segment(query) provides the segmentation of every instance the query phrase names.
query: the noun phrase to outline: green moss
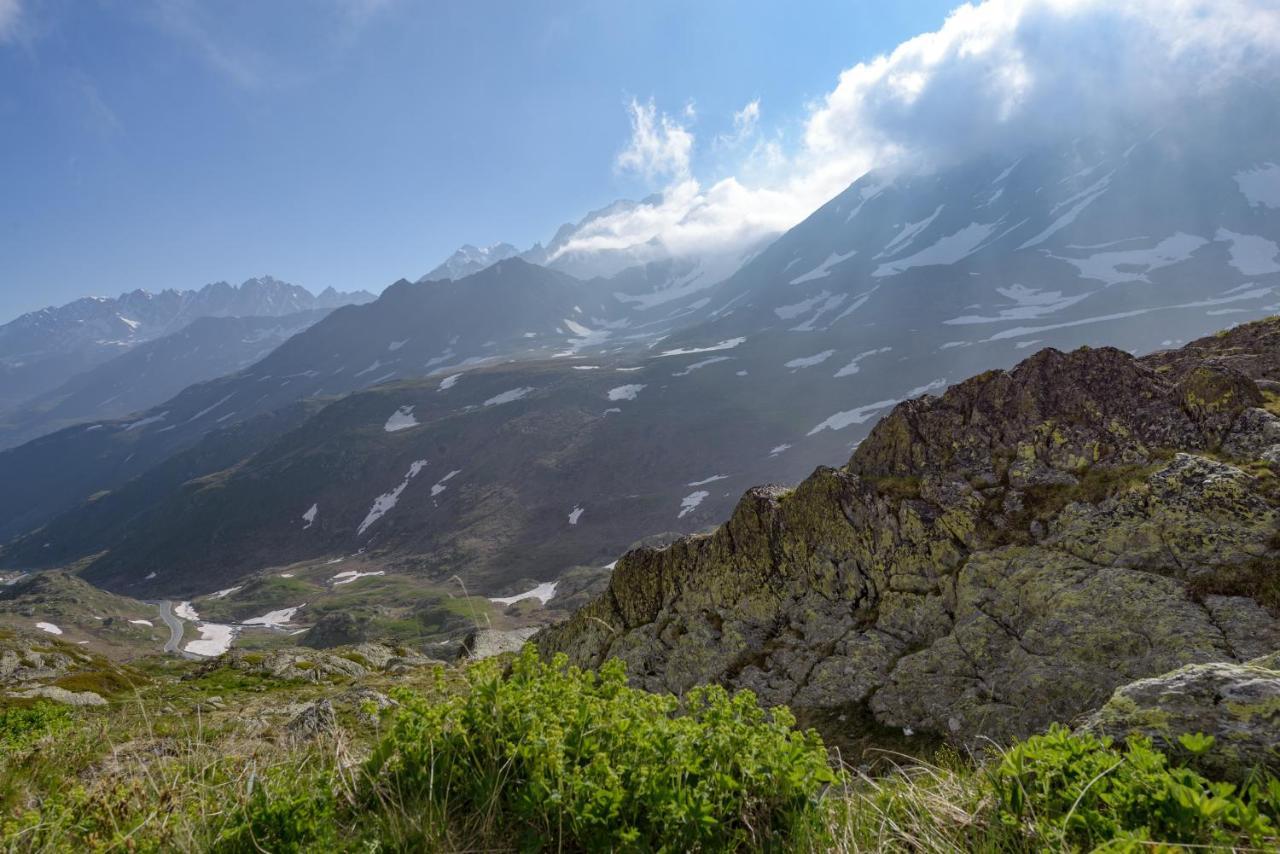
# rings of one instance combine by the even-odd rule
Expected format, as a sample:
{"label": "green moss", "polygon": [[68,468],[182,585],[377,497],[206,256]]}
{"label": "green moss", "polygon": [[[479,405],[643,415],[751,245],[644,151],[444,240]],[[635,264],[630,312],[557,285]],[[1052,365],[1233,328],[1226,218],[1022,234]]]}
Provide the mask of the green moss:
{"label": "green moss", "polygon": [[107,697],[134,690],[135,684],[119,673],[110,671],[89,671],[69,674],[54,681],[54,686],[78,693],[90,692]]}

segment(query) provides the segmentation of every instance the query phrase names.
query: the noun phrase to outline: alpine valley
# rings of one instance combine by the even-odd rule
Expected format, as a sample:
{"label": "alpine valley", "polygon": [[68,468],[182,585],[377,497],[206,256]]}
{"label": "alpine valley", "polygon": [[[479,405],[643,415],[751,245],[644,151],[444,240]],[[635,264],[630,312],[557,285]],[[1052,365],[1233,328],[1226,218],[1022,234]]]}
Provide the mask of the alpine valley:
{"label": "alpine valley", "polygon": [[[465,245],[428,271],[370,291],[313,293],[273,278],[74,301],[0,326],[0,771],[0,829],[12,850],[551,850],[780,850],[1069,851],[1152,841],[1265,851],[1280,831],[1280,136],[1280,97],[1249,80],[1164,122],[987,146],[980,155],[871,169],[789,229],[694,252],[653,239],[591,243],[612,222],[657,211],[664,197],[617,201],[557,229],[543,245]],[[43,803],[48,768],[62,763],[77,780]],[[609,764],[650,749],[641,772]]]}

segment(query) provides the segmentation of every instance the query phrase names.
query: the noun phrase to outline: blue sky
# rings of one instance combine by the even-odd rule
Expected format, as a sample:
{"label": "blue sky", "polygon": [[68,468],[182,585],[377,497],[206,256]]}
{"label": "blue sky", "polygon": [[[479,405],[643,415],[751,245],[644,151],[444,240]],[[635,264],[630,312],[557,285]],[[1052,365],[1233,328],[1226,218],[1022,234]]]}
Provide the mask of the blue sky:
{"label": "blue sky", "polygon": [[357,0],[162,2],[158,0],[0,0],[0,318],[85,295],[199,285],[269,273],[312,288],[379,289],[400,276],[418,277],[462,242],[527,244],[548,238],[558,224],[619,197],[641,197],[662,181],[616,167],[631,133],[628,101],[652,102],[697,134],[691,171],[707,182],[736,168],[730,147],[704,143],[733,133],[733,114],[757,98],[773,139],[782,147],[801,134],[811,105],[832,90],[841,71],[940,25],[953,2],[748,2],[744,0],[568,0],[564,2]]}

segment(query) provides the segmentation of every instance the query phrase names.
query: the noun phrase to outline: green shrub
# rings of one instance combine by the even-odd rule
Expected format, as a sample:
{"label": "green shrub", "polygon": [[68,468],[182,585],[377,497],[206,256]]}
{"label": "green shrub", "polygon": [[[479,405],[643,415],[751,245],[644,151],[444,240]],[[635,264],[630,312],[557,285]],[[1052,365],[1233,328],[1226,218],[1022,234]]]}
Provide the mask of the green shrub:
{"label": "green shrub", "polygon": [[778,847],[792,831],[815,819],[820,795],[835,778],[817,734],[797,732],[787,709],[762,710],[748,691],[731,696],[720,687],[694,689],[681,700],[628,688],[622,663],[612,660],[597,674],[568,666],[564,656],[543,664],[532,647],[526,647],[505,675],[496,661],[482,661],[468,670],[469,691],[436,704],[404,691],[388,732],[367,765],[378,800],[398,799],[406,812],[425,802],[453,821],[510,834],[525,845],[540,846],[553,839],[568,847],[685,850],[718,850],[752,846]]}
{"label": "green shrub", "polygon": [[337,809],[332,776],[326,773],[298,774],[292,771],[269,774],[253,791],[240,808],[233,824],[219,835],[213,850],[230,854],[253,854],[264,851],[288,854],[292,852],[338,850]]}
{"label": "green shrub", "polygon": [[[1048,845],[1089,850],[1099,845],[1148,841],[1215,846],[1275,843],[1280,812],[1280,783],[1273,779],[1259,781],[1241,791],[1230,783],[1210,781],[1189,768],[1174,765],[1146,739],[1133,738],[1122,752],[1109,739],[1076,733],[1056,725],[1046,734],[1031,738],[1009,749],[994,770],[993,780],[1001,821],[1024,828]],[[1213,739],[1200,735],[1183,738],[1183,745],[1191,754],[1208,748]]]}
{"label": "green shrub", "polygon": [[66,729],[71,724],[71,713],[67,707],[44,702],[40,702],[27,707],[16,707],[0,708],[0,754],[20,750],[48,734],[52,734]]}

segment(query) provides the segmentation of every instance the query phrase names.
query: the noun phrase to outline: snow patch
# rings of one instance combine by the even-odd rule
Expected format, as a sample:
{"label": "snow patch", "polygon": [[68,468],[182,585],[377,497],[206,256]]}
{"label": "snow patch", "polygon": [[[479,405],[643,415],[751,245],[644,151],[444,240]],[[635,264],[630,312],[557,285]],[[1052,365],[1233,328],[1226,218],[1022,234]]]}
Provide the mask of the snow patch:
{"label": "snow patch", "polygon": [[576,526],[578,523],[585,509],[576,504],[572,511],[568,515],[568,523],[572,526]]}
{"label": "snow patch", "polygon": [[183,650],[187,652],[205,657],[215,657],[229,651],[236,633],[234,626],[209,623],[200,623],[195,627],[200,633],[201,637],[188,643]]}
{"label": "snow patch", "polygon": [[1251,205],[1280,209],[1280,165],[1268,163],[1257,169],[1238,172],[1234,176],[1236,183]]}
{"label": "snow patch", "polygon": [[892,255],[901,249],[905,249],[916,236],[930,225],[937,217],[945,206],[940,204],[931,215],[920,221],[906,224],[895,237],[888,242],[882,251],[875,257],[878,258]]}
{"label": "snow patch", "polygon": [[543,583],[524,593],[509,597],[490,597],[490,601],[502,605],[511,605],[523,600],[536,598],[544,605],[554,597],[558,582],[553,581]]}
{"label": "snow patch", "polygon": [[414,406],[403,406],[398,409],[389,417],[384,426],[386,432],[391,433],[411,428],[419,425],[419,423],[413,415]]}
{"label": "snow patch", "polygon": [[688,365],[682,370],[672,374],[673,377],[677,377],[686,376],[697,370],[719,362],[730,361],[734,357],[720,356],[714,356]]}
{"label": "snow patch", "polygon": [[783,443],[776,446],[770,450],[769,455],[771,457],[775,457],[788,450],[792,447],[792,445]]}
{"label": "snow patch", "polygon": [[853,409],[835,413],[809,431],[807,435],[811,436],[826,430],[838,431],[855,424],[865,423],[882,410],[891,406],[898,402],[896,399],[888,399]]}
{"label": "snow patch", "polygon": [[858,253],[856,249],[845,253],[831,253],[826,259],[813,269],[791,280],[789,284],[794,285],[823,278],[830,275],[831,268]]}
{"label": "snow patch", "polygon": [[1066,205],[1073,205],[1070,209],[1038,234],[1019,246],[1019,250],[1030,248],[1041,244],[1054,234],[1074,222],[1081,212],[1106,191],[1109,186],[1113,172],[1105,176],[1097,182],[1079,193],[1054,207],[1051,212],[1051,216]]}
{"label": "snow patch", "polygon": [[998,322],[1003,321],[1033,319],[1065,309],[1087,298],[1089,293],[1063,297],[1062,292],[1029,288],[1020,284],[1014,284],[1007,288],[997,288],[997,293],[1013,302],[1013,307],[999,310],[994,316],[968,315],[953,318],[943,321],[946,325],[959,325]]}
{"label": "snow patch", "polygon": [[157,423],[165,419],[169,413],[168,410],[157,415],[144,418],[126,425],[125,431],[131,431],[145,427],[151,424]]}
{"label": "snow patch", "polygon": [[688,483],[687,486],[692,487],[696,487],[705,485],[722,480],[727,479],[728,475],[717,474],[704,479]]}
{"label": "snow patch", "polygon": [[366,530],[397,505],[399,498],[412,479],[418,475],[427,464],[427,460],[420,460],[412,463],[403,481],[394,489],[376,497],[366,517],[358,528],[357,535],[363,535]]}
{"label": "snow patch", "polygon": [[190,602],[183,601],[173,608],[173,612],[178,618],[194,622],[199,620],[199,616]]}
{"label": "snow patch", "polygon": [[55,624],[48,622],[38,622],[34,625],[40,630],[53,635],[63,635],[63,630]]}
{"label": "snow patch", "polygon": [[1011,338],[1021,338],[1029,335],[1058,329],[1130,318],[1158,311],[1200,308],[1205,308],[1235,302],[1259,299],[1272,293],[1275,289],[1271,287],[1262,287],[1239,292],[1232,295],[1186,303],[1151,307],[1105,315],[1090,317],[1072,321],[1034,327],[1020,327],[999,332],[985,340],[993,341]]}
{"label": "snow patch", "polygon": [[501,393],[484,401],[483,406],[491,406],[504,404],[520,400],[535,390],[531,387],[521,387]]}
{"label": "snow patch", "polygon": [[149,628],[153,628],[154,626],[152,622],[148,620],[144,619],[130,619],[129,623],[137,625],[141,625]]}
{"label": "snow patch", "polygon": [[962,229],[939,240],[930,246],[904,259],[893,261],[881,265],[871,274],[876,277],[899,274],[910,268],[922,266],[953,264],[972,254],[991,235],[995,228],[995,224],[972,223]]}
{"label": "snow patch", "polygon": [[237,592],[243,588],[242,584],[217,591],[208,598],[212,599],[223,599]]}
{"label": "snow patch", "polygon": [[735,337],[737,338],[728,339],[706,347],[696,348],[679,348],[662,352],[656,357],[664,357],[696,354],[726,350],[735,348],[746,341],[746,337]]}
{"label": "snow patch", "polygon": [[640,391],[647,387],[643,384],[628,384],[610,389],[607,394],[608,400],[613,401],[628,401],[635,400]]}
{"label": "snow patch", "polygon": [[1216,240],[1229,242],[1229,263],[1244,275],[1253,276],[1280,272],[1280,247],[1275,242],[1259,236],[1239,234],[1220,227],[1215,236]]}
{"label": "snow patch", "polygon": [[302,605],[270,612],[262,616],[249,619],[242,623],[246,626],[260,626],[272,628],[283,628],[291,622],[298,611],[305,606],[305,602]]}
{"label": "snow patch", "polygon": [[383,576],[387,573],[381,570],[364,573],[353,570],[348,570],[337,574],[330,579],[331,583],[335,586],[350,584],[363,577],[372,577]]}
{"label": "snow patch", "polygon": [[824,362],[834,354],[836,350],[827,350],[812,356],[797,358],[784,363],[784,367],[795,370],[815,366]]}
{"label": "snow patch", "polygon": [[301,517],[306,523],[303,529],[305,530],[311,528],[318,515],[318,504],[313,504]]}
{"label": "snow patch", "polygon": [[440,384],[437,390],[442,391],[452,388],[457,382],[461,376],[461,374],[454,374],[441,380]]}
{"label": "snow patch", "polygon": [[681,508],[677,518],[682,518],[695,509],[711,494],[707,491],[703,490],[698,490],[684,497],[681,502]]}
{"label": "snow patch", "polygon": [[1133,281],[1148,281],[1147,274],[1189,259],[1193,253],[1209,241],[1194,235],[1178,232],[1150,248],[1098,253],[1083,259],[1059,258],[1077,268],[1081,277],[1095,280],[1111,285]]}
{"label": "snow patch", "polygon": [[890,352],[892,348],[887,346],[881,348],[865,351],[857,355],[846,365],[838,370],[834,375],[835,378],[839,378],[849,376],[856,374],[860,371],[860,362],[869,357]]}
{"label": "snow patch", "polygon": [[454,477],[461,473],[461,470],[452,470],[431,487],[430,493],[433,498],[437,497],[444,492],[448,488],[444,485]]}

